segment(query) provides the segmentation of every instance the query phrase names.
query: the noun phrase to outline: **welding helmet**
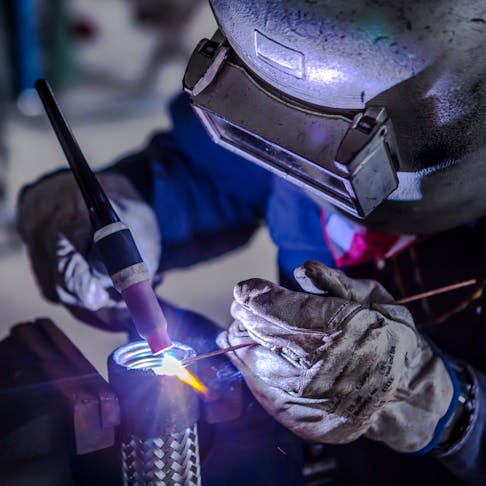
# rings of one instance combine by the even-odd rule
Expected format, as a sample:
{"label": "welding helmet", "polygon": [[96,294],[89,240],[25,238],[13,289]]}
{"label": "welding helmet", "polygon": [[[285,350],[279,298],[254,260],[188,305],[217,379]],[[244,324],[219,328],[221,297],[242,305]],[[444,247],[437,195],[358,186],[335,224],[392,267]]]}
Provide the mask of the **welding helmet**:
{"label": "welding helmet", "polygon": [[212,0],[211,5],[220,29],[212,38],[202,40],[193,53],[184,78],[184,86],[197,113],[216,142],[301,186],[322,205],[329,206],[375,229],[395,233],[425,233],[453,227],[486,214],[486,16],[484,0],[408,0],[389,2],[374,0],[321,1],[273,0]]}

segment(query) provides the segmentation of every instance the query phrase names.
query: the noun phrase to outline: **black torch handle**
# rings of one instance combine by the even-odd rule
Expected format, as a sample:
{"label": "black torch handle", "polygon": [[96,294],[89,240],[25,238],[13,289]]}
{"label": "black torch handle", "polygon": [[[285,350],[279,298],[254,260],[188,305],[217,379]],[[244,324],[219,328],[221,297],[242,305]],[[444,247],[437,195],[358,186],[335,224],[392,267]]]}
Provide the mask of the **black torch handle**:
{"label": "black torch handle", "polygon": [[56,100],[49,83],[44,79],[40,79],[35,82],[35,87],[43,104],[50,122],[64,152],[87,206],[94,229],[97,230],[109,224],[119,221],[119,218],[96,177],[90,168],[66,120]]}
{"label": "black torch handle", "polygon": [[[144,264],[143,260],[139,252],[133,237],[129,229],[122,223],[118,223],[112,226],[117,226],[107,234],[101,234],[106,230],[111,228],[110,225],[105,227],[100,231],[95,232],[94,239],[95,246],[117,290],[122,291],[133,282],[129,280],[119,278],[120,272]],[[145,279],[151,279],[147,270]]]}

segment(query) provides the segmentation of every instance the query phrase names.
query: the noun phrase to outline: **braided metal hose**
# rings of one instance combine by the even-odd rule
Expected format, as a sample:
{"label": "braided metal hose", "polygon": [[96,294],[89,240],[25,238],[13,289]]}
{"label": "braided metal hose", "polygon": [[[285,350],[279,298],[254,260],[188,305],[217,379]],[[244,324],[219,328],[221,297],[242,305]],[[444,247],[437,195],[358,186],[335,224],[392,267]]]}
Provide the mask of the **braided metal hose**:
{"label": "braided metal hose", "polygon": [[175,433],[162,437],[143,440],[133,435],[126,438],[121,447],[122,455],[123,483],[128,486],[151,485],[178,485],[183,486],[188,485],[201,486],[197,428],[193,426],[180,433]]}
{"label": "braided metal hose", "polygon": [[[120,441],[123,484],[127,486],[184,486],[201,485],[201,479],[197,427],[199,412],[197,396],[193,390],[173,376],[159,375],[153,372],[153,368],[159,366],[164,357],[153,356],[145,342],[135,342],[119,348],[110,357],[108,362],[110,381],[120,399],[121,419]],[[178,344],[170,353],[179,359],[185,359],[195,354],[191,348]]]}

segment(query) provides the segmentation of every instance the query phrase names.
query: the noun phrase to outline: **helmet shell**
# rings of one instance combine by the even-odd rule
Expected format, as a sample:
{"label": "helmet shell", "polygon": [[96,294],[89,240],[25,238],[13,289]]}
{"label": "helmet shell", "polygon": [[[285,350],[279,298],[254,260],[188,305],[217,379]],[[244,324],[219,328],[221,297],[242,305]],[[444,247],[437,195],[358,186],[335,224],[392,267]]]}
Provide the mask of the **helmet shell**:
{"label": "helmet shell", "polygon": [[254,78],[272,87],[274,96],[290,97],[304,103],[332,109],[361,109],[371,106],[384,106],[392,121],[401,156],[398,187],[364,222],[373,228],[393,233],[429,233],[460,225],[486,215],[486,5],[483,0],[346,0],[212,0],[211,4],[219,26],[232,48]]}
{"label": "helmet shell", "polygon": [[485,41],[481,22],[485,14],[484,2],[448,0],[409,0],[403,1],[363,0],[332,1],[306,0],[212,0],[212,7],[219,25],[232,47],[250,70],[272,86],[293,97],[317,105],[338,108],[361,108],[378,94],[422,71],[448,52],[455,51],[459,58],[471,48]]}

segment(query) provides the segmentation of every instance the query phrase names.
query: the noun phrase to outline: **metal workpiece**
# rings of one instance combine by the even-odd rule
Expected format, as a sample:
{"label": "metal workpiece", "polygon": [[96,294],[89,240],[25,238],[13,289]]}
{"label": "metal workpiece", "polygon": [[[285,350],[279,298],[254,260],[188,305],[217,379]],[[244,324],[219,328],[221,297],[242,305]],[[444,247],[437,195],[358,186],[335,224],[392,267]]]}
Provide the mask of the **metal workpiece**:
{"label": "metal workpiece", "polygon": [[201,485],[201,480],[198,445],[197,426],[185,428],[183,432],[174,433],[159,437],[144,440],[134,435],[127,435],[121,446],[123,473],[123,484],[132,486],[153,485]]}
{"label": "metal workpiece", "polygon": [[120,402],[121,416],[121,425],[118,437],[121,455],[123,484],[132,486],[149,485],[200,485],[201,480],[197,424],[199,416],[199,401],[195,390],[174,376],[164,374],[163,365],[167,355],[180,361],[195,355],[194,351],[187,346],[177,343],[168,351],[158,355],[153,355],[145,341],[137,341],[118,348],[109,358],[108,365],[110,382],[117,394]]}
{"label": "metal workpiece", "polygon": [[[226,356],[222,355],[196,361],[197,363],[187,364],[187,369],[197,375],[208,389],[208,394],[200,395],[200,437],[202,434],[201,423],[215,424],[233,420],[241,416],[242,412],[242,391],[243,381],[241,376]],[[198,358],[205,354],[219,350],[216,344],[216,337],[222,330],[206,317],[189,310],[177,308],[164,301],[160,301],[168,323],[168,333],[174,341],[181,342],[194,349]],[[202,452],[201,457],[205,456]]]}

